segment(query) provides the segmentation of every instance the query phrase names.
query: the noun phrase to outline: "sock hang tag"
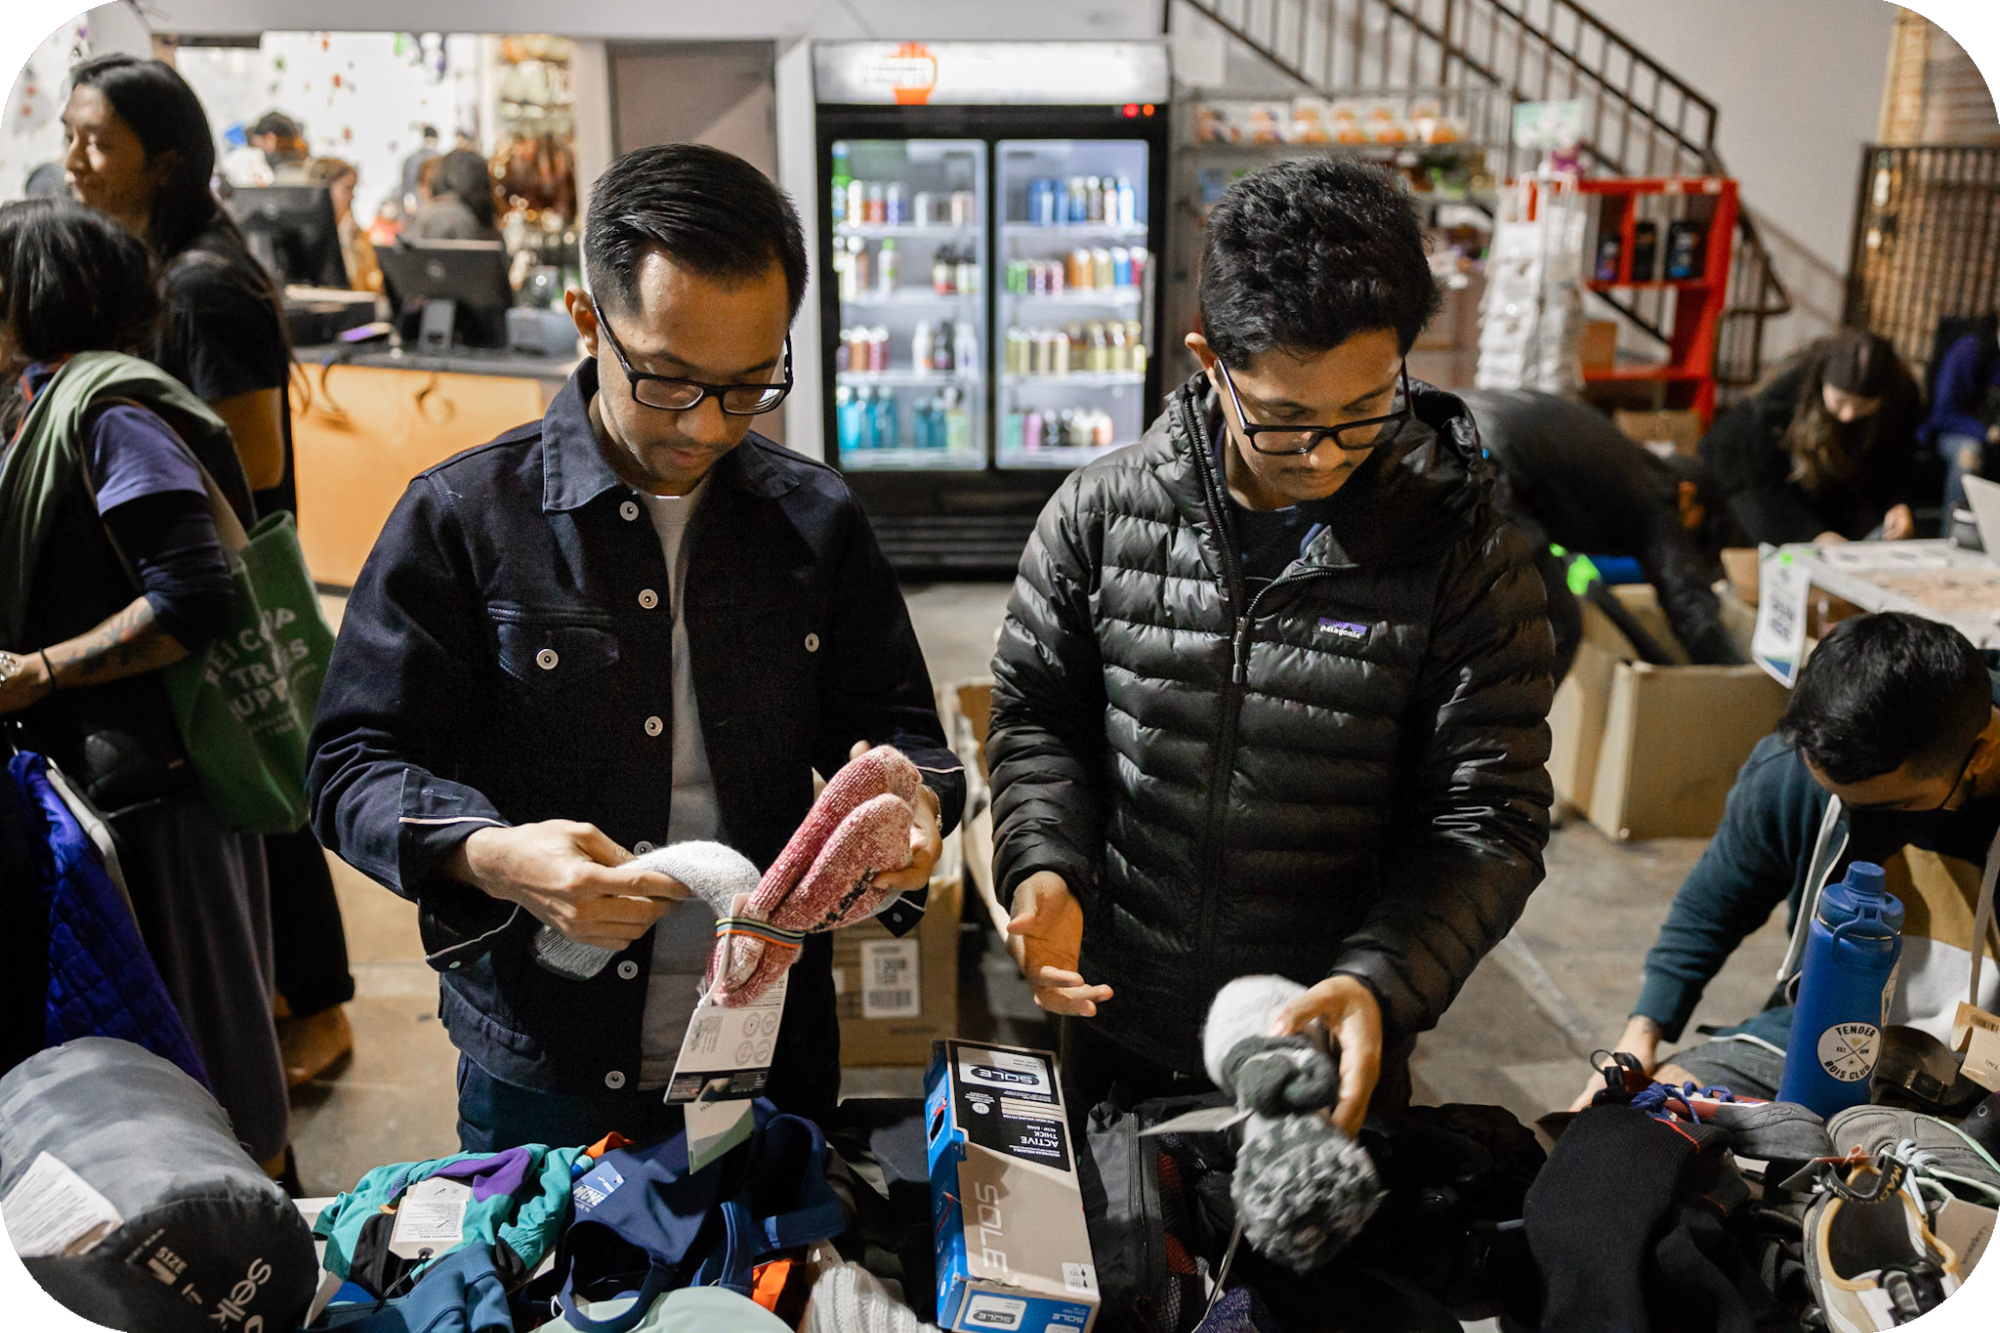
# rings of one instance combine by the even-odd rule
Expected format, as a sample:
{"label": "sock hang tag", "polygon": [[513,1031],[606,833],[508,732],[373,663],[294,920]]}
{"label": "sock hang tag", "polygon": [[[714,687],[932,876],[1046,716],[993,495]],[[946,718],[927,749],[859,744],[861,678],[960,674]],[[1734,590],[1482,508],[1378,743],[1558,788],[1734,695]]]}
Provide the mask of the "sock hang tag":
{"label": "sock hang tag", "polygon": [[765,1094],[790,978],[784,974],[754,1002],[738,1008],[724,1008],[705,994],[694,1010],[664,1099],[671,1105],[697,1101],[746,1100]]}
{"label": "sock hang tag", "polygon": [[2000,1019],[1961,1001],[1957,1007],[1952,1032],[1952,1048],[1963,1055],[1961,1074],[1991,1091],[2000,1091]]}

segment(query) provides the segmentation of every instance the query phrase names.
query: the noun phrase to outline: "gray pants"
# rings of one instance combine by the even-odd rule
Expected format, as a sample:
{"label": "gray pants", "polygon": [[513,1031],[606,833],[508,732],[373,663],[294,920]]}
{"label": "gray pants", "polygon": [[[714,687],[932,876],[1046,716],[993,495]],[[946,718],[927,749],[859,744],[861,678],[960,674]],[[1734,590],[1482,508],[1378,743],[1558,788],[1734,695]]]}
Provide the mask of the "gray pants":
{"label": "gray pants", "polygon": [[119,814],[110,820],[140,931],[210,1077],[213,1090],[251,1157],[263,1164],[283,1153],[288,1141],[288,1091],[273,1019],[273,974],[269,887],[260,839],[222,827],[198,795],[185,794]]}

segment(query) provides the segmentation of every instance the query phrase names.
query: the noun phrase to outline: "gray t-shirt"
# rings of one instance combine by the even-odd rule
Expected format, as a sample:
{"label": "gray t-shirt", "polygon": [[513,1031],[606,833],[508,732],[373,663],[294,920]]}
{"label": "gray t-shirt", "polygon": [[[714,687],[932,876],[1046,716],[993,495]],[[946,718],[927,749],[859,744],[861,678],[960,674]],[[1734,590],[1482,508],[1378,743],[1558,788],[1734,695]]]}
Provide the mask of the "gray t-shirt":
{"label": "gray t-shirt", "polygon": [[[702,735],[683,608],[685,569],[681,559],[687,527],[705,489],[705,482],[685,496],[641,496],[661,541],[667,569],[673,625],[671,638],[672,712],[670,734],[659,739],[672,745],[672,783],[668,822],[661,845],[692,840],[724,840],[715,790]],[[668,1083],[695,1004],[714,940],[714,913],[698,898],[674,906],[655,928],[653,954],[644,1010],[639,1087],[660,1088]]]}

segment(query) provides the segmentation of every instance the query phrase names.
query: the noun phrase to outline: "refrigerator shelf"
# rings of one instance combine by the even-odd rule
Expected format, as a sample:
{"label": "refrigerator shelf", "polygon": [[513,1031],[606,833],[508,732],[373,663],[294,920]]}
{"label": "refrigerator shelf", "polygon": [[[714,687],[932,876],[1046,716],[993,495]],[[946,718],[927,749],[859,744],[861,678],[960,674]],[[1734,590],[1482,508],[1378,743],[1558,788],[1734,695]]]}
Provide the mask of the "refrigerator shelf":
{"label": "refrigerator shelf", "polygon": [[1142,386],[1145,378],[1144,372],[1128,371],[1085,372],[1061,374],[1029,374],[1010,373],[1002,376],[1002,384],[1009,386],[1046,385],[1090,387]]}
{"label": "refrigerator shelf", "polygon": [[1139,305],[1143,296],[1142,288],[1134,286],[1067,289],[1061,293],[1004,293],[1020,303],[1038,306],[1073,306],[1090,307],[1110,305]]}
{"label": "refrigerator shelf", "polygon": [[978,371],[952,372],[918,371],[906,368],[883,371],[841,371],[836,374],[838,384],[856,386],[939,386],[976,384],[980,377]]}
{"label": "refrigerator shelf", "polygon": [[980,229],[975,225],[957,226],[946,224],[919,225],[915,224],[855,224],[841,223],[834,226],[833,235],[844,237],[851,236],[863,239],[926,239],[953,240],[973,237]]}
{"label": "refrigerator shelf", "polygon": [[949,470],[982,470],[985,466],[983,451],[958,451],[900,447],[896,448],[856,449],[842,450],[842,467],[851,470],[902,471]]}
{"label": "refrigerator shelf", "polygon": [[1067,446],[1047,447],[1035,450],[1003,451],[997,457],[998,467],[1005,469],[1074,469],[1125,446],[1128,442],[1121,442],[1100,448],[1085,446]]}
{"label": "refrigerator shelf", "polygon": [[955,304],[969,300],[979,301],[982,294],[978,292],[939,293],[932,290],[919,288],[907,288],[884,294],[878,290],[852,297],[843,296],[840,303],[844,307],[870,307],[921,306],[932,307]]}
{"label": "refrigerator shelf", "polygon": [[1144,243],[1150,234],[1147,226],[1128,226],[1112,223],[1066,223],[1040,224],[1024,220],[1009,220],[1002,223],[1003,230],[1010,236],[1037,236],[1057,238],[1106,238],[1114,240],[1136,240]]}

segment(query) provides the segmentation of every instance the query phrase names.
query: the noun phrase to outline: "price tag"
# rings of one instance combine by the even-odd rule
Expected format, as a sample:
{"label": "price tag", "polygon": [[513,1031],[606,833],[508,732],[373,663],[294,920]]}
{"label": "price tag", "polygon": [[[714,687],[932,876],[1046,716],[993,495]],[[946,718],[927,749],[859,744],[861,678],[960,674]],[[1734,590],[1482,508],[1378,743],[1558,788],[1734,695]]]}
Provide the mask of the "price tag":
{"label": "price tag", "polygon": [[1992,1091],[2000,1091],[2000,1019],[1961,1001],[1956,1011],[1952,1033],[1952,1048],[1964,1055],[1961,1072],[1967,1078]]}

